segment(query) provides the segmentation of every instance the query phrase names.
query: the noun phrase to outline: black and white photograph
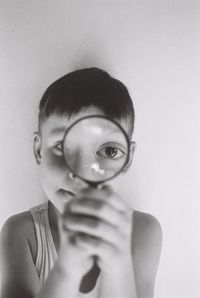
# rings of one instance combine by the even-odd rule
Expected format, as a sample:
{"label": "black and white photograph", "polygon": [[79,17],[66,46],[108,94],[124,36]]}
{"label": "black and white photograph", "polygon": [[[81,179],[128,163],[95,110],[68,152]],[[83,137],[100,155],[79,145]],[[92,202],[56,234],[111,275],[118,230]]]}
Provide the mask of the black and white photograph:
{"label": "black and white photograph", "polygon": [[200,85],[200,2],[196,0],[41,0],[1,0],[0,5],[0,154],[0,298],[200,298]]}

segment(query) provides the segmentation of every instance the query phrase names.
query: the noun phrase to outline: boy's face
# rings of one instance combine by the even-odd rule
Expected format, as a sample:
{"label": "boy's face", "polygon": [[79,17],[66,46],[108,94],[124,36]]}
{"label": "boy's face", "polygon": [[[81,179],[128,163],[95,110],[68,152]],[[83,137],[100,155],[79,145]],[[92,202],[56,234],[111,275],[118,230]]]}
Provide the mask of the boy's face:
{"label": "boy's face", "polygon": [[[99,109],[95,107],[91,107],[86,109],[85,109],[71,117],[70,119],[65,116],[60,116],[52,115],[47,118],[42,124],[40,133],[36,133],[34,143],[34,151],[37,163],[40,165],[40,178],[43,189],[47,197],[52,203],[61,214],[65,204],[75,196],[80,189],[88,185],[84,182],[77,178],[73,179],[66,165],[62,154],[62,150],[61,146],[66,129],[75,121],[82,117],[96,114],[101,115],[105,114]],[[120,123],[127,133],[129,132],[129,126],[127,122],[124,121]]]}

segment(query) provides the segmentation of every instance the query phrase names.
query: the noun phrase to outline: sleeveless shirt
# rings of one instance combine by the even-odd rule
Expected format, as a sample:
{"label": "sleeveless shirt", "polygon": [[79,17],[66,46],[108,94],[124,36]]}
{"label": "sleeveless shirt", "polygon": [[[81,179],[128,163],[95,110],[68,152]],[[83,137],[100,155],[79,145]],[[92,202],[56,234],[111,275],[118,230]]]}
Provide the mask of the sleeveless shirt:
{"label": "sleeveless shirt", "polygon": [[33,218],[33,222],[34,224],[37,243],[36,267],[40,280],[40,281],[42,285],[45,281],[50,272],[53,267],[57,257],[57,254],[53,240],[50,228],[49,220],[48,215],[48,202],[43,203],[43,204],[30,208],[30,211]]}
{"label": "sleeveless shirt", "polygon": [[[37,244],[37,249],[36,262],[35,264],[41,284],[41,286],[43,285],[50,272],[52,269],[57,258],[57,254],[52,235],[49,222],[48,211],[48,202],[44,203],[34,207],[30,208],[30,211],[32,216],[35,229],[36,238]],[[78,297],[91,298],[98,297],[99,279],[98,277],[97,283],[94,289],[90,292],[86,294],[79,292],[80,296]]]}

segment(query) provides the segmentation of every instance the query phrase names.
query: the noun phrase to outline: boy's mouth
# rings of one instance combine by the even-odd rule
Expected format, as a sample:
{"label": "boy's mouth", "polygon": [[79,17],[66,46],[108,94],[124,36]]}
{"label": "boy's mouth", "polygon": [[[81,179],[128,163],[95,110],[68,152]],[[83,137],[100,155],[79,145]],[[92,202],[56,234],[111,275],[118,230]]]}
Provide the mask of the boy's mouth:
{"label": "boy's mouth", "polygon": [[70,191],[66,191],[69,195],[74,196],[76,195]]}
{"label": "boy's mouth", "polygon": [[65,195],[67,194],[71,196],[75,196],[76,195],[72,192],[68,190],[61,189],[59,190],[60,194]]}

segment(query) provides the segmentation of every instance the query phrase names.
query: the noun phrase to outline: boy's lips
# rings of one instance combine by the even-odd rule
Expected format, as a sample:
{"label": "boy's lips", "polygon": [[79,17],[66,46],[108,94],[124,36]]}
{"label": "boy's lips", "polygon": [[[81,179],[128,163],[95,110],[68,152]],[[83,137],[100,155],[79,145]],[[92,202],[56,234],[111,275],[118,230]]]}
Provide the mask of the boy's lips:
{"label": "boy's lips", "polygon": [[60,189],[59,192],[64,195],[67,194],[71,196],[75,196],[76,195],[72,192],[68,190],[62,189]]}
{"label": "boy's lips", "polygon": [[69,191],[64,191],[67,193],[72,196],[76,196],[75,195],[73,192]]}

